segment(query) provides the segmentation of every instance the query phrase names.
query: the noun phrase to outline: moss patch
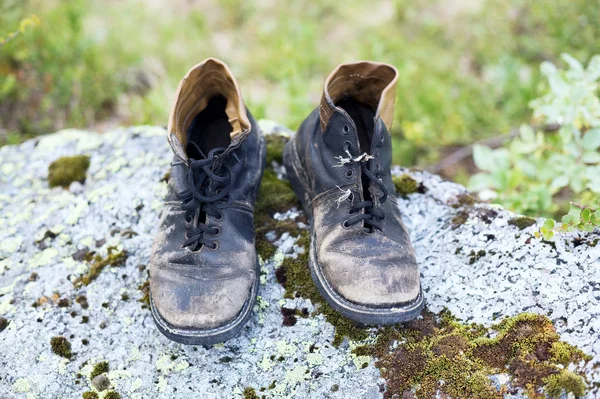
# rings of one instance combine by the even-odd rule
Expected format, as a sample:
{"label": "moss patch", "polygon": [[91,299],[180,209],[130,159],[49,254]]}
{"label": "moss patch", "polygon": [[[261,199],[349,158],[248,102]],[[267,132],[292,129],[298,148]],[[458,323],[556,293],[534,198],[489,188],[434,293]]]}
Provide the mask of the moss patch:
{"label": "moss patch", "polygon": [[264,136],[265,138],[267,149],[267,153],[266,157],[267,167],[271,166],[272,162],[274,161],[281,165],[283,162],[283,149],[289,138],[285,136],[277,134],[269,134]]}
{"label": "moss patch", "polygon": [[52,352],[59,356],[66,358],[72,358],[71,346],[70,342],[64,337],[60,336],[56,336],[51,338],[51,346]]}
{"label": "moss patch", "polygon": [[338,346],[343,342],[344,336],[354,340],[365,340],[368,336],[368,330],[357,325],[352,321],[344,317],[330,307],[323,297],[318,291],[312,280],[308,263],[308,250],[310,242],[308,231],[302,229],[297,244],[305,248],[305,252],[296,258],[286,258],[276,272],[279,280],[285,288],[285,292],[284,296],[287,298],[302,297],[310,300],[315,307],[315,314],[323,314],[328,322],[332,324],[335,329],[333,345]]}
{"label": "moss patch", "polygon": [[107,248],[108,254],[104,258],[99,255],[97,255],[92,259],[89,271],[84,275],[76,279],[74,283],[77,286],[84,285],[88,285],[98,277],[106,266],[112,266],[112,267],[124,265],[127,258],[127,253],[123,250],[119,251],[114,247]]}
{"label": "moss patch", "polygon": [[48,180],[50,188],[59,186],[67,188],[71,183],[76,181],[84,184],[86,178],[86,174],[90,164],[90,156],[78,155],[58,158],[58,159],[51,163],[48,169]]}
{"label": "moss patch", "polygon": [[445,310],[437,316],[424,310],[422,318],[396,326],[380,329],[373,344],[355,348],[354,353],[358,355],[370,355],[378,358],[375,364],[381,371],[382,376],[387,380],[385,397],[402,396],[403,392],[414,389],[418,398],[436,398],[439,392],[452,397],[465,397],[477,399],[501,399],[505,390],[497,391],[487,376],[498,373],[508,373],[512,378],[512,385],[524,389],[531,398],[543,398],[542,388],[551,396],[564,390],[579,396],[586,390],[582,376],[575,373],[565,374],[563,365],[592,359],[578,349],[558,340],[559,337],[550,320],[544,316],[526,313],[504,320],[488,329],[480,325],[462,323]]}
{"label": "moss patch", "polygon": [[410,194],[415,193],[419,191],[419,183],[413,178],[409,174],[404,174],[400,176],[393,176],[392,178],[396,191],[399,196],[406,196]]}
{"label": "moss patch", "polygon": [[259,397],[256,393],[255,389],[251,387],[248,387],[244,389],[243,394],[243,398],[246,399],[259,399]]}
{"label": "moss patch", "polygon": [[0,317],[0,332],[4,331],[7,327],[9,323],[7,319],[3,317]]}
{"label": "moss patch", "polygon": [[454,203],[453,202],[451,206],[454,208],[469,207],[471,207],[477,203],[481,203],[476,197],[469,193],[464,193],[457,196]]}
{"label": "moss patch", "polygon": [[103,397],[103,399],[121,399],[121,395],[115,391],[108,391]]}
{"label": "moss patch", "polygon": [[271,165],[272,161],[282,164],[283,147],[289,138],[279,135],[266,135],[265,138],[267,142],[267,165],[258,191],[255,209],[256,243],[257,253],[264,259],[270,259],[276,252],[276,248],[264,235],[270,231],[275,231],[279,235],[286,231],[293,235],[295,230],[298,230],[296,222],[290,221],[279,222],[272,217],[277,212],[285,212],[294,207],[301,207],[293,190],[288,182],[277,178],[277,176]]}
{"label": "moss patch", "polygon": [[536,219],[530,217],[524,216],[520,216],[510,219],[507,224],[517,227],[520,231],[535,224],[536,223]]}
{"label": "moss patch", "polygon": [[544,379],[546,394],[551,398],[559,398],[563,392],[572,393],[577,397],[582,397],[585,393],[586,387],[581,377],[573,372],[566,370],[562,370],[557,374],[553,374]]}
{"label": "moss patch", "polygon": [[99,397],[97,393],[93,391],[87,391],[82,394],[83,399],[99,399]]}
{"label": "moss patch", "polygon": [[109,366],[108,362],[104,361],[95,364],[90,374],[90,379],[92,379],[101,374],[106,373],[109,371]]}

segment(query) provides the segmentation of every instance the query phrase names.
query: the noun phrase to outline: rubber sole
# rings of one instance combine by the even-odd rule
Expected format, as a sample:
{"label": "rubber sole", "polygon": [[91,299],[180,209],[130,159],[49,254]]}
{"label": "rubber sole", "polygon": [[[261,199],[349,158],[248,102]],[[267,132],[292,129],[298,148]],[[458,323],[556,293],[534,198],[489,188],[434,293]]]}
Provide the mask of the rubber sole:
{"label": "rubber sole", "polygon": [[405,322],[416,318],[421,312],[424,306],[424,299],[421,288],[417,297],[411,302],[388,308],[375,308],[357,304],[346,299],[336,292],[326,279],[316,256],[314,226],[312,220],[312,213],[310,209],[309,198],[305,189],[306,179],[301,168],[293,139],[284,145],[283,162],[286,169],[286,173],[292,187],[303,206],[310,222],[311,240],[309,251],[309,266],[312,278],[318,290],[332,308],[344,316],[362,325],[387,325]]}
{"label": "rubber sole", "polygon": [[[170,340],[183,344],[209,346],[226,341],[238,335],[249,320],[257,300],[258,289],[260,282],[260,266],[257,254],[255,262],[255,280],[253,284],[249,298],[236,318],[226,325],[213,329],[184,329],[176,327],[167,322],[156,308],[150,290],[150,306],[152,315],[158,330]],[[260,136],[260,155],[262,160],[261,175],[261,180],[266,164],[266,142],[264,136]]]}

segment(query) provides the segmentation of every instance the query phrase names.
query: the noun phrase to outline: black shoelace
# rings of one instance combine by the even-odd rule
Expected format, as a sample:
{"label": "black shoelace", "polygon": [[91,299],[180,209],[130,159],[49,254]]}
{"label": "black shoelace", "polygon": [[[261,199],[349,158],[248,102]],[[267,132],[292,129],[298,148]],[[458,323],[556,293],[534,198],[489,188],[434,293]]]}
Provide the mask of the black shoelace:
{"label": "black shoelace", "polygon": [[[186,233],[182,247],[188,247],[194,251],[200,249],[203,245],[211,249],[216,249],[219,244],[213,238],[221,232],[218,227],[206,225],[206,216],[211,216],[220,221],[223,217],[222,210],[230,206],[231,200],[228,195],[232,187],[233,181],[233,170],[219,159],[219,155],[226,151],[225,147],[212,149],[206,158],[200,160],[188,159],[189,168],[188,177],[188,189],[178,194],[182,202],[182,207],[185,211]],[[239,162],[237,156],[232,152],[233,157]]]}
{"label": "black shoelace", "polygon": [[[376,203],[372,200],[364,200],[352,206],[349,211],[349,215],[354,215],[343,222],[344,227],[348,227],[364,221],[364,225],[367,230],[372,231],[375,229],[381,230],[381,227],[377,223],[385,218],[385,214],[380,205],[387,201],[388,191],[386,187],[376,174],[371,171],[369,166],[363,161],[358,161],[365,176],[367,181],[370,181],[378,187],[382,193],[381,197],[378,198],[378,203]],[[356,160],[361,159],[368,159],[369,157],[350,157]],[[369,161],[372,165],[377,160],[370,157]],[[358,213],[363,209],[364,209],[364,213]],[[349,153],[350,148],[348,148]]]}

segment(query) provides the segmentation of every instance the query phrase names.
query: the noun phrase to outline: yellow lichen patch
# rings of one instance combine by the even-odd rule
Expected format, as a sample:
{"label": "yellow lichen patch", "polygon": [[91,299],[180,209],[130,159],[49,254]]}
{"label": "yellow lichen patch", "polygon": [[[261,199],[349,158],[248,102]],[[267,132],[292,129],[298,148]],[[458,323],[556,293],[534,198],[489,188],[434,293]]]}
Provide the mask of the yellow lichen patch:
{"label": "yellow lichen patch", "polygon": [[564,365],[591,360],[583,352],[561,341],[550,320],[544,316],[526,313],[506,319],[489,329],[477,324],[464,324],[445,311],[437,315],[424,310],[422,318],[397,326],[379,329],[374,344],[357,347],[352,351],[356,354],[376,356],[376,365],[387,382],[385,397],[392,397],[414,389],[418,398],[436,398],[441,393],[453,397],[465,397],[477,399],[499,399],[503,397],[504,389],[498,390],[492,385],[489,375],[501,373],[510,375],[512,385],[524,389],[531,398],[542,398],[544,387],[549,396],[560,394],[563,390],[579,396],[586,390],[582,376],[575,373],[565,373]]}
{"label": "yellow lichen patch", "polygon": [[90,164],[90,156],[78,155],[76,156],[62,157],[51,163],[48,169],[48,180],[50,188],[59,186],[67,188],[71,183],[76,181],[81,183],[85,182],[86,174]]}

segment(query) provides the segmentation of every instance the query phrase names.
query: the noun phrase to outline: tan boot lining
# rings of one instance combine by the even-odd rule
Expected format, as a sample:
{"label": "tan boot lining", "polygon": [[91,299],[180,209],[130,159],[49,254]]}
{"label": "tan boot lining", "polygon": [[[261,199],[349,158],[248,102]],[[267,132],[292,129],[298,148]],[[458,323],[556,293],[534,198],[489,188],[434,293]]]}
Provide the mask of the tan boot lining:
{"label": "tan boot lining", "polygon": [[227,66],[221,61],[210,58],[190,69],[179,85],[174,99],[169,118],[168,131],[175,134],[183,147],[187,144],[187,131],[194,117],[206,107],[209,99],[216,95],[222,95],[227,99],[226,112],[229,122],[232,126],[232,131],[230,135],[232,140],[239,135],[251,128],[241,93],[233,75]]}
{"label": "tan boot lining", "polygon": [[387,64],[363,61],[349,64],[341,64],[330,74],[325,83],[320,106],[320,119],[323,132],[329,120],[335,109],[335,103],[346,97],[350,97],[373,108],[389,130],[392,126],[395,100],[395,92],[398,75],[397,70],[392,66]]}

